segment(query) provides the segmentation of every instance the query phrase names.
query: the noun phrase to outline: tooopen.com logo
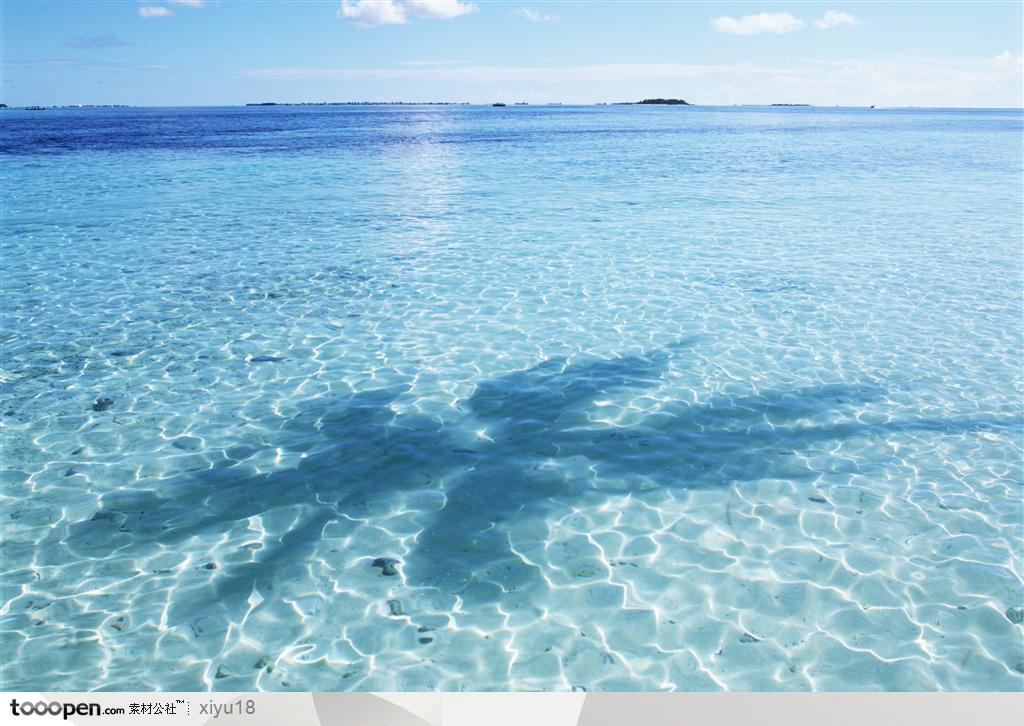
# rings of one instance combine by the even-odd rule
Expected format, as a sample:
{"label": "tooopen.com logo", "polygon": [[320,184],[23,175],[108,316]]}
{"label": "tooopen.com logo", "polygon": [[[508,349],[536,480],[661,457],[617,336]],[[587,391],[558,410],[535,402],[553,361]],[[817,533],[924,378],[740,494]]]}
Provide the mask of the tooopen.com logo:
{"label": "tooopen.com logo", "polygon": [[47,703],[41,700],[37,702],[25,701],[19,703],[16,699],[12,699],[10,703],[12,715],[17,716],[27,715],[48,716],[63,716],[64,721],[73,716],[121,715],[125,713],[125,709],[115,707],[103,709],[99,703],[64,703],[55,701]]}

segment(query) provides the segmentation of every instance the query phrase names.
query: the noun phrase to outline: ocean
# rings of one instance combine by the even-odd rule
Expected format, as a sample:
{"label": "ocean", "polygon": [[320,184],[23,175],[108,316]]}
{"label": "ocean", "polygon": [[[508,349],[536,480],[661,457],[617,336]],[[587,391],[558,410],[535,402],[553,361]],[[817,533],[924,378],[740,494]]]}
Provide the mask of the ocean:
{"label": "ocean", "polygon": [[2,551],[0,684],[7,690],[1024,690],[1024,231],[1021,110],[582,106],[280,106],[276,107],[0,110],[2,185]]}

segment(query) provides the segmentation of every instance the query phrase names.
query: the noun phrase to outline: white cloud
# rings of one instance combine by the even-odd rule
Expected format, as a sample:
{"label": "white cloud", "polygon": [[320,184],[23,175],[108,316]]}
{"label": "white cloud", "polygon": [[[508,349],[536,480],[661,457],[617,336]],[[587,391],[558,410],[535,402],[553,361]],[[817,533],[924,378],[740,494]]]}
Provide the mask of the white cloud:
{"label": "white cloud", "polygon": [[994,66],[1010,71],[1021,72],[1024,68],[1024,55],[1016,55],[1005,49],[1003,52],[993,58],[992,62]]}
{"label": "white cloud", "polygon": [[353,92],[352,82],[369,82],[376,89],[391,81],[454,84],[440,87],[451,100],[493,101],[495,84],[507,84],[509,96],[525,98],[527,93],[538,93],[552,100],[590,102],[594,100],[637,100],[645,96],[674,95],[702,104],[762,103],[791,102],[823,105],[938,106],[986,106],[1021,107],[1024,103],[1024,58],[1018,53],[1006,51],[983,58],[962,59],[899,56],[872,60],[852,59],[828,62],[804,60],[783,65],[639,63],[568,66],[420,65],[378,68],[283,67],[250,69],[241,73],[248,78],[280,82],[319,81],[318,87],[342,94]]}
{"label": "white cloud", "polygon": [[80,36],[76,36],[68,39],[65,43],[66,46],[77,49],[89,49],[108,48],[125,47],[131,44],[115,35],[106,35],[104,36],[92,36],[88,37]]}
{"label": "white cloud", "polygon": [[138,8],[138,15],[143,18],[154,18],[167,17],[173,15],[174,13],[172,9],[162,6],[147,6],[145,5]]}
{"label": "white cloud", "polygon": [[404,8],[391,0],[355,0],[351,2],[347,0],[342,0],[341,5],[337,12],[337,18],[350,20],[364,26],[373,26],[389,24],[403,24],[407,21]]}
{"label": "white cloud", "polygon": [[541,13],[525,7],[520,7],[513,11],[515,14],[531,22],[554,22],[559,20],[558,16]]}
{"label": "white cloud", "polygon": [[852,26],[857,25],[858,21],[856,17],[848,13],[831,10],[825,12],[823,16],[815,21],[815,25],[820,29],[830,29],[836,27],[847,25]]}
{"label": "white cloud", "polygon": [[255,78],[281,80],[306,80],[317,79],[446,81],[475,83],[516,82],[598,82],[681,79],[741,71],[748,73],[772,73],[776,70],[757,68],[746,64],[716,65],[658,63],[652,64],[609,64],[559,67],[474,65],[470,66],[422,66],[399,68],[264,68],[245,71],[244,75]]}
{"label": "white cloud", "polygon": [[0,63],[0,67],[70,68],[75,69],[102,70],[115,70],[134,69],[157,70],[165,71],[172,70],[172,66],[160,64],[142,64],[131,62],[115,62],[111,61],[101,62],[76,59],[41,59],[29,61],[5,61]]}
{"label": "white cloud", "polygon": [[475,12],[478,8],[475,4],[453,0],[405,0],[404,4],[408,6],[410,13],[414,16],[433,19],[448,19]]}
{"label": "white cloud", "polygon": [[159,18],[173,16],[175,11],[166,5],[176,5],[193,8],[201,8],[206,7],[206,0],[156,0],[165,3],[165,5],[159,5],[153,4],[144,0],[138,9],[138,15],[143,18]]}
{"label": "white cloud", "polygon": [[1020,106],[1022,102],[1022,60],[1007,52],[994,57],[975,59],[926,58],[900,56],[886,59],[868,60],[853,59],[808,64],[806,68],[790,72],[786,78],[770,79],[780,88],[787,86],[813,103],[874,104],[889,106],[935,106],[958,107],[983,106]]}
{"label": "white cloud", "polygon": [[362,26],[373,26],[391,24],[405,24],[409,18],[432,19],[445,20],[475,12],[478,8],[476,4],[455,0],[343,0],[337,12],[337,18],[350,20]]}
{"label": "white cloud", "polygon": [[748,35],[769,32],[781,34],[799,30],[805,26],[805,22],[786,12],[773,13],[763,12],[758,14],[745,16],[737,19],[729,16],[722,16],[712,21],[712,27],[718,32],[742,35]]}

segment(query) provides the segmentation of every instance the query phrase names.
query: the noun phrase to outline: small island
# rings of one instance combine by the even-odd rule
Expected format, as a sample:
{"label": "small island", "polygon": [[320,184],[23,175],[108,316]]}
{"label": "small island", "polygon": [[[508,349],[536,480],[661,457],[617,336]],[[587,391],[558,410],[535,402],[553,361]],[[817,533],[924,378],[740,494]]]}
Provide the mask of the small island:
{"label": "small island", "polygon": [[[61,110],[96,109],[111,109],[130,108],[131,106],[120,104],[70,104],[66,105],[54,105],[50,106],[36,105],[28,105],[20,108],[24,110],[35,111],[50,110],[54,109]],[[5,104],[0,103],[0,108],[10,108]]]}
{"label": "small island", "polygon": [[691,105],[686,101],[682,99],[666,98],[649,98],[636,103],[636,105],[682,105],[686,106]]}
{"label": "small island", "polygon": [[448,102],[428,101],[424,102],[410,101],[334,101],[312,102],[249,102],[244,105],[250,107],[271,107],[280,106],[284,107],[301,106],[442,106],[469,105],[468,102]]}

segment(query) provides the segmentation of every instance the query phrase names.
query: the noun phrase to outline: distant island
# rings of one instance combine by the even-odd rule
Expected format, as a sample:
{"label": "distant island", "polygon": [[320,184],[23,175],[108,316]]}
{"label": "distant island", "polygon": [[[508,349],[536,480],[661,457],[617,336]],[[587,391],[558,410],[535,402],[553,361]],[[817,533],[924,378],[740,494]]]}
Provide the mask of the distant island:
{"label": "distant island", "polygon": [[776,107],[808,107],[812,104],[802,103],[774,103],[769,106]]}
{"label": "distant island", "polygon": [[635,104],[636,105],[692,105],[682,99],[652,98],[648,99],[645,99]]}
{"label": "distant island", "polygon": [[264,102],[246,103],[245,106],[252,107],[291,106],[365,106],[388,105],[405,106],[409,105],[422,106],[422,105],[431,106],[470,105],[465,102],[460,103],[452,102],[417,102],[395,101],[390,102],[380,101],[337,101],[335,102]]}
{"label": "distant island", "polygon": [[[99,109],[122,108],[130,108],[130,106],[121,104],[71,104],[69,105],[55,105],[51,106],[33,105],[28,105],[20,108],[24,110],[31,110],[35,111],[53,109],[67,110],[80,109]],[[8,108],[7,104],[0,104],[0,108]]]}

